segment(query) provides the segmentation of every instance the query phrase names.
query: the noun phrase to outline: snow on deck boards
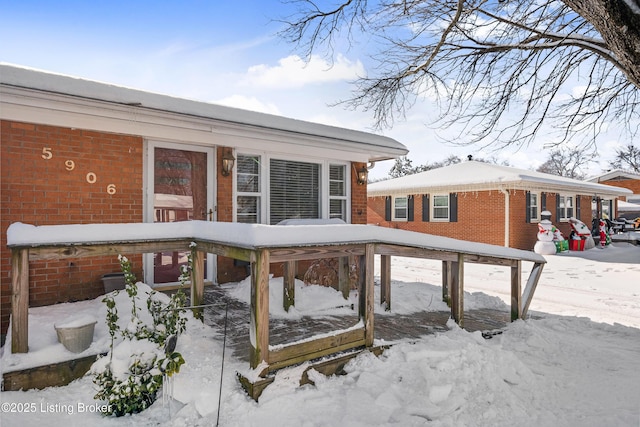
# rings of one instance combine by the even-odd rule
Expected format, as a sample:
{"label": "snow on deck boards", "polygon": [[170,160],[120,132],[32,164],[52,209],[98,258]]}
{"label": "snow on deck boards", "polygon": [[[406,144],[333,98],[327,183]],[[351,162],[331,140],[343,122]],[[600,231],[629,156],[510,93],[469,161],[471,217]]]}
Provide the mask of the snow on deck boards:
{"label": "snow on deck boards", "polygon": [[531,261],[537,263],[547,262],[542,256],[533,252],[494,245],[465,241],[421,233],[369,225],[339,224],[307,225],[272,225],[198,221],[168,223],[85,224],[35,226],[21,223],[11,224],[7,232],[7,243],[10,248],[31,248],[42,247],[105,244],[122,244],[171,239],[189,239],[212,242],[251,250],[299,247],[329,246],[372,243],[403,246],[429,250],[460,253],[505,259]]}
{"label": "snow on deck boards", "polygon": [[[246,326],[250,308],[247,304],[226,295],[225,289],[217,286],[206,287],[204,295],[204,304],[209,306],[203,311],[206,324],[222,331],[226,330],[227,342],[236,358],[246,361],[249,354],[249,332]],[[408,314],[393,314],[375,317],[375,339],[391,344],[404,339],[417,339],[425,335],[448,330],[446,325],[451,316],[450,311],[421,311]],[[305,316],[300,318],[270,318],[269,325],[270,344],[275,346],[292,342],[341,329],[347,329],[359,321],[356,309],[352,315]],[[486,309],[466,310],[464,329],[471,332],[478,331],[490,331],[504,328],[510,321],[510,314],[508,310]]]}

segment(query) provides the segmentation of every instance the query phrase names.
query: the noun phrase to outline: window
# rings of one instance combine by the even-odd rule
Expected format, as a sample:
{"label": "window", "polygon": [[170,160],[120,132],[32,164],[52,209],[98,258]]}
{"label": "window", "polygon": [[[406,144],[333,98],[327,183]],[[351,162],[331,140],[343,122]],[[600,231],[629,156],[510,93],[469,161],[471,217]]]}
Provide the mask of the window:
{"label": "window", "polygon": [[329,165],[329,218],[336,218],[341,219],[346,222],[347,220],[346,210],[347,202],[347,198],[346,165]]}
{"label": "window", "polygon": [[529,198],[527,207],[528,211],[528,221],[540,221],[540,212],[539,205],[540,201],[539,194],[535,193],[528,193],[528,198]]}
{"label": "window", "polygon": [[407,195],[402,197],[395,197],[394,199],[393,220],[398,221],[406,221],[408,218],[408,199]]}
{"label": "window", "polygon": [[260,211],[261,191],[260,166],[260,156],[238,155],[237,164],[237,183],[236,187],[237,193],[237,222],[246,223],[261,223],[261,217]]}
{"label": "window", "polygon": [[269,209],[269,222],[273,225],[283,220],[293,218],[321,218],[320,203],[320,164],[276,159],[270,159],[270,177],[269,188],[270,192]]}
{"label": "window", "polygon": [[569,218],[574,216],[574,207],[573,196],[559,195],[558,211],[557,214],[559,220],[568,220]]}
{"label": "window", "polygon": [[449,194],[445,195],[434,195],[432,198],[432,219],[435,221],[449,221]]}

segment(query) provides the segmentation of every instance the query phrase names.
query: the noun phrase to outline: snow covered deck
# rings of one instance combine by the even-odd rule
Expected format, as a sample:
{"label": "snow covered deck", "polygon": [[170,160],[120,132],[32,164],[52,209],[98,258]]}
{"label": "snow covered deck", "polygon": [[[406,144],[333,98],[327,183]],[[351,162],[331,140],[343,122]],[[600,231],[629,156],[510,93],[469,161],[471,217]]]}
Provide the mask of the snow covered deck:
{"label": "snow covered deck", "polygon": [[[443,298],[451,303],[452,318],[463,325],[464,262],[500,265],[511,268],[511,320],[525,317],[546,259],[536,253],[497,246],[463,241],[432,235],[366,225],[333,224],[311,225],[270,225],[192,221],[169,223],[101,224],[36,226],[19,223],[12,224],[7,231],[8,245],[12,251],[12,352],[28,352],[29,261],[179,250],[192,250],[194,262],[192,275],[191,302],[193,306],[201,305],[204,288],[204,260],[206,252],[251,262],[250,365],[261,378],[273,370],[347,350],[373,347],[374,321],[374,255],[379,254],[381,258],[381,302],[391,309],[391,256],[412,257],[443,260]],[[297,260],[358,256],[360,261],[358,324],[354,327],[312,340],[276,348],[269,348],[269,294],[268,290],[270,263],[285,262],[285,273],[283,291],[285,304],[294,304],[293,287],[293,268]],[[522,261],[532,262],[533,266],[523,294],[521,287]]]}

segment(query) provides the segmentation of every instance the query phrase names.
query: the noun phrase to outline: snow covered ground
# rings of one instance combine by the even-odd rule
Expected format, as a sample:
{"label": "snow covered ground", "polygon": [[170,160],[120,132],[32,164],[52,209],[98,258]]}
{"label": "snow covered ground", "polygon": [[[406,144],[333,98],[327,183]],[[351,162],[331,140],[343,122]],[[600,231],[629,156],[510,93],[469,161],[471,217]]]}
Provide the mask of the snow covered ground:
{"label": "snow covered ground", "polygon": [[[75,426],[321,426],[507,426],[640,426],[640,247],[616,243],[609,248],[550,255],[529,312],[536,318],[510,324],[503,333],[486,340],[478,333],[468,333],[449,321],[449,331],[397,343],[380,357],[362,353],[347,366],[348,375],[333,378],[311,373],[316,385],[296,386],[301,368],[282,370],[257,403],[243,393],[234,372],[248,370],[247,364],[226,354],[223,365],[223,333],[191,320],[177,347],[187,362],[174,380],[171,404],[164,404],[161,399],[143,413],[120,418],[104,417],[95,412],[95,386],[88,376],[67,386],[36,391],[0,393],[0,425],[4,427],[56,425]],[[5,347],[1,360],[4,371],[70,356],[57,340],[52,325],[70,315],[93,315],[98,321],[93,344],[86,352],[95,352],[108,348],[108,335],[104,321],[105,309],[99,298],[93,301],[30,309],[30,354],[13,356]],[[393,311],[405,314],[425,309],[442,310],[439,287],[440,279],[441,266],[438,262],[394,257],[392,265]],[[509,268],[468,264],[465,268],[466,307],[494,307],[509,300]],[[319,308],[345,305],[337,293],[328,288],[309,287],[296,289],[297,309],[286,315],[276,301],[281,292],[277,279],[272,279],[272,316],[288,316],[336,314]],[[238,284],[233,294],[240,299],[248,299],[246,282]]]}

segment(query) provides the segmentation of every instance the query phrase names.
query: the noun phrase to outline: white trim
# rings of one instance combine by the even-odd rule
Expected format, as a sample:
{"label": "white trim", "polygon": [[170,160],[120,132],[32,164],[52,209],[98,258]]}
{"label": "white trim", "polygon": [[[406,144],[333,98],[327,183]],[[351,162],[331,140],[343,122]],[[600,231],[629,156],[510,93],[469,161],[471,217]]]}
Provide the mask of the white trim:
{"label": "white trim", "polygon": [[[392,197],[392,201],[391,212],[392,210],[391,220],[397,222],[408,222],[408,210],[409,198],[408,194],[403,196],[394,196]],[[405,216],[404,218],[400,218],[396,217],[396,200],[399,199],[405,199],[406,201],[405,212]]]}
{"label": "white trim", "polygon": [[[315,157],[311,156],[302,156],[289,153],[283,154],[254,150],[235,149],[234,155],[236,158],[240,155],[253,156],[259,156],[261,160],[260,177],[262,185],[261,190],[260,204],[261,210],[261,224],[269,224],[270,218],[270,170],[269,166],[272,159],[287,161],[311,163],[320,165],[319,212],[322,219],[329,219],[329,165],[344,165],[346,176],[346,211],[347,223],[351,223],[351,208],[352,204],[351,195],[352,194],[351,187],[352,170],[350,163],[340,159]],[[236,186],[237,174],[237,168],[234,166],[233,203],[233,220],[237,223],[237,190]]]}
{"label": "white trim", "polygon": [[[201,152],[207,154],[207,196],[206,207],[207,213],[211,208],[213,211],[213,221],[217,221],[217,208],[214,203],[217,199],[216,188],[216,152],[215,147],[210,147],[201,145],[187,144],[177,144],[172,142],[155,140],[145,140],[144,159],[144,165],[145,169],[143,175],[144,191],[143,214],[144,222],[154,222],[154,193],[153,189],[154,181],[155,148],[164,148],[189,151]],[[154,277],[154,263],[153,254],[143,254],[143,274],[145,282],[151,286],[155,286]],[[206,267],[207,275],[206,280],[217,283],[217,264],[215,255],[207,254]],[[164,283],[157,286],[159,287],[166,286],[171,284]]]}
{"label": "white trim", "polygon": [[135,135],[150,139],[165,139],[244,148],[260,147],[268,142],[271,150],[284,153],[313,153],[329,159],[337,150],[343,154],[343,159],[356,162],[369,162],[391,159],[404,155],[408,152],[405,146],[391,138],[366,132],[353,130],[180,98],[5,64],[0,64],[0,96],[3,102],[0,118],[4,119]]}
{"label": "white trim", "polygon": [[[569,193],[558,193],[558,197],[564,198],[565,207],[561,208],[562,202],[559,203],[558,208],[560,212],[556,212],[558,222],[568,222],[570,217],[574,217],[576,214],[576,201],[577,195]],[[572,203],[571,208],[572,212],[571,215],[566,216],[566,198],[571,198]],[[563,215],[561,217],[560,211]]]}
{"label": "white trim", "polygon": [[536,207],[537,215],[535,218],[531,216],[531,211],[528,212],[529,218],[530,223],[536,223],[540,222],[541,204],[540,205],[541,199],[541,192],[537,191],[529,191],[530,195],[535,195],[537,200]]}
{"label": "white trim", "polygon": [[[430,195],[430,218],[431,222],[450,222],[451,218],[451,197],[450,193],[436,193]],[[447,197],[447,218],[435,218],[435,197]]]}

